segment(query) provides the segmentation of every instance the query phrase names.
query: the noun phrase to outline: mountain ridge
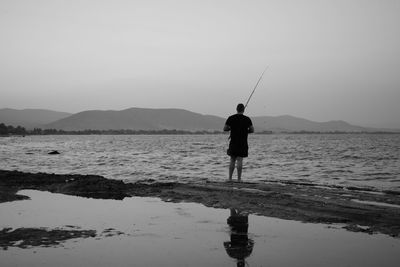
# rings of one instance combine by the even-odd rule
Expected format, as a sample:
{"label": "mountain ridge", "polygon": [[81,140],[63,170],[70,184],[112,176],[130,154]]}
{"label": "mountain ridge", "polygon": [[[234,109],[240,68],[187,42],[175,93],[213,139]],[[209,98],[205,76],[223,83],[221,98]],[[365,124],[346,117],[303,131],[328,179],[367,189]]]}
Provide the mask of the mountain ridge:
{"label": "mountain ridge", "polygon": [[[10,109],[0,109],[0,123],[3,123],[15,126],[19,125],[28,128],[39,127],[37,128],[63,130],[67,131],[92,130],[173,130],[200,131],[221,131],[226,119],[218,116],[202,114],[183,109],[175,108],[144,108],[132,107],[121,110],[88,110],[76,113],[71,113],[55,111],[44,109],[26,109],[22,110]],[[342,120],[333,120],[325,122],[317,122],[289,115],[282,115],[278,116],[250,116],[252,120],[257,132],[269,131],[276,132],[370,132],[386,131],[400,132],[400,129],[384,129],[363,127],[354,125]],[[9,116],[12,111],[16,113],[14,121],[12,120],[13,116]],[[38,118],[40,114],[45,114],[44,118]]]}
{"label": "mountain ridge", "polygon": [[221,129],[220,125],[224,123],[224,119],[211,115],[204,115],[186,110],[182,109],[170,108],[159,109],[141,108],[134,107],[118,111],[112,110],[105,111],[99,110],[84,111],[72,115],[68,117],[46,125],[45,128],[50,128],[66,130],[83,130],[87,129],[100,130],[119,129],[142,130],[170,130],[174,129],[181,130],[214,130]]}
{"label": "mountain ridge", "polygon": [[21,126],[30,129],[37,127],[41,127],[44,125],[66,117],[67,117],[73,114],[66,112],[57,111],[46,109],[21,109],[23,110],[8,108],[2,108],[0,111],[0,123],[3,123],[7,125],[17,126]]}
{"label": "mountain ridge", "polygon": [[325,122],[317,122],[302,118],[295,117],[290,115],[281,115],[279,116],[258,116],[252,117],[253,123],[261,128],[265,128],[270,131],[279,132],[285,131],[294,132],[304,131],[319,132],[333,132],[337,131],[352,132],[373,131],[378,129],[372,129],[359,126],[352,125],[342,120],[333,120]]}

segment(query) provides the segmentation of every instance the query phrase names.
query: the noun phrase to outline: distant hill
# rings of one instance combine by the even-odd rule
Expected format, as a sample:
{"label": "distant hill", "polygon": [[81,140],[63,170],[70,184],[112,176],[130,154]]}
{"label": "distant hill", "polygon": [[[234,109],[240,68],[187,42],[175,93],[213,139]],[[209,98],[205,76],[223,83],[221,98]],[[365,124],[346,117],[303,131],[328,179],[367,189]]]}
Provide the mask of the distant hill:
{"label": "distant hill", "polygon": [[376,129],[367,128],[351,125],[344,121],[340,121],[316,122],[301,118],[299,118],[287,115],[272,117],[274,116],[268,116],[252,117],[253,124],[256,125],[257,128],[275,132],[288,132],[303,131],[326,132],[340,131],[347,132],[374,131],[380,130]]}
{"label": "distant hill", "polygon": [[15,127],[20,126],[30,129],[37,127],[41,127],[46,124],[62,119],[71,115],[71,113],[61,112],[49,110],[41,109],[25,109],[21,110],[6,108],[0,110],[0,123],[3,123],[7,125],[11,125]]}
{"label": "distant hill", "polygon": [[[181,109],[159,109],[137,108],[131,108],[119,111],[111,110],[91,110],[73,114],[48,110],[30,109],[23,110],[7,109],[0,109],[0,123],[16,126],[20,125],[29,129],[35,127],[39,127],[44,129],[73,130],[84,130],[88,129],[97,130],[119,130],[123,129],[138,130],[177,130],[200,131],[205,130],[212,131],[216,130],[221,131],[225,122],[226,118],[209,115],[204,115]],[[301,131],[324,132],[332,132],[336,131],[345,132],[356,132],[391,131],[400,132],[400,130],[377,129],[361,127],[350,124],[344,121],[338,121],[318,122],[286,115],[282,116],[261,116],[255,117],[251,116],[256,132],[268,131],[277,132],[297,132]]]}
{"label": "distant hill", "polygon": [[86,111],[78,113],[52,123],[45,125],[45,128],[51,128],[65,130],[81,130],[90,129],[97,130],[120,129],[145,130],[161,130],[165,129],[188,130],[194,131],[201,130],[221,130],[225,121],[224,119],[216,116],[204,115],[181,109],[158,109],[136,108],[131,108],[119,111],[107,110],[109,111],[96,110]]}

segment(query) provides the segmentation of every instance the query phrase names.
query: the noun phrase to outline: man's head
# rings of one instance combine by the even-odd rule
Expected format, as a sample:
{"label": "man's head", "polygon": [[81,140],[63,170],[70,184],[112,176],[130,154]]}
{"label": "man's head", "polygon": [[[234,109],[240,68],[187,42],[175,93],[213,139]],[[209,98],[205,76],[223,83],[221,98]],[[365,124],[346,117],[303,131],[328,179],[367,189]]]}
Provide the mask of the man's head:
{"label": "man's head", "polygon": [[240,103],[238,104],[236,109],[238,113],[244,113],[245,107],[242,103]]}

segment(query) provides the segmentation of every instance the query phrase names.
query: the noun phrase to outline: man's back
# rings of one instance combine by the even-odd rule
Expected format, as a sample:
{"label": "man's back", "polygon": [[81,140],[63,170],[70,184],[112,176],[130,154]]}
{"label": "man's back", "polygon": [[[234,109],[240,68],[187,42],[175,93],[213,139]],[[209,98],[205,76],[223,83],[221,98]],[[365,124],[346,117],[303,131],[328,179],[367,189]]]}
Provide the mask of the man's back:
{"label": "man's back", "polygon": [[226,123],[230,128],[230,137],[232,142],[237,143],[247,143],[247,137],[249,132],[249,128],[252,126],[252,122],[250,118],[242,114],[234,114],[227,119]]}

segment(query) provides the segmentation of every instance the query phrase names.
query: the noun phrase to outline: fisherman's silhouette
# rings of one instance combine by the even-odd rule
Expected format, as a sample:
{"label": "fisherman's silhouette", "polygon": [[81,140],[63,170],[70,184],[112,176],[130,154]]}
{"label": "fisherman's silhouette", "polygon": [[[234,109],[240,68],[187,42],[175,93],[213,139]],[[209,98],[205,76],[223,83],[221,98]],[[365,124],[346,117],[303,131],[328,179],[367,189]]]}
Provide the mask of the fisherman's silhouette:
{"label": "fisherman's silhouette", "polygon": [[242,214],[238,209],[230,208],[230,216],[227,220],[227,222],[230,227],[230,241],[224,242],[224,246],[228,255],[232,258],[236,259],[237,265],[239,267],[245,266],[245,258],[249,257],[252,252],[254,241],[248,238],[248,215]]}

